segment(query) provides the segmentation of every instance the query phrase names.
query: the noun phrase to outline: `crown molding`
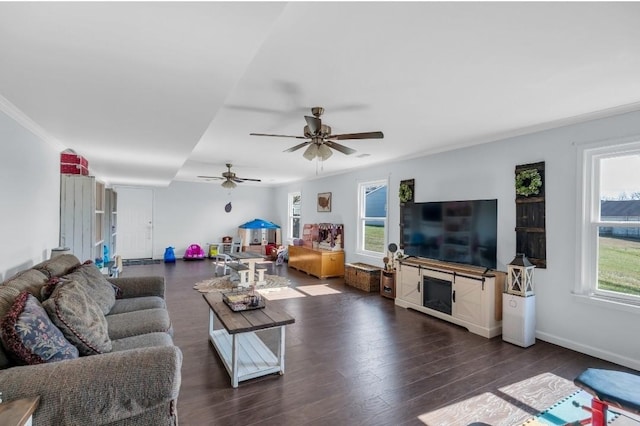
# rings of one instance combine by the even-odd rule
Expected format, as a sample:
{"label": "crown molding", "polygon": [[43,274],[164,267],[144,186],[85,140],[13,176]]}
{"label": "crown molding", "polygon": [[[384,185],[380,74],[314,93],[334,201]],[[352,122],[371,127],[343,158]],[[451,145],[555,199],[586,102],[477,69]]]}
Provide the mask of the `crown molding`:
{"label": "crown molding", "polygon": [[58,151],[62,151],[66,148],[61,142],[49,135],[46,131],[3,96],[0,94],[0,112],[4,113],[15,121],[27,130],[34,134],[35,136],[49,144]]}

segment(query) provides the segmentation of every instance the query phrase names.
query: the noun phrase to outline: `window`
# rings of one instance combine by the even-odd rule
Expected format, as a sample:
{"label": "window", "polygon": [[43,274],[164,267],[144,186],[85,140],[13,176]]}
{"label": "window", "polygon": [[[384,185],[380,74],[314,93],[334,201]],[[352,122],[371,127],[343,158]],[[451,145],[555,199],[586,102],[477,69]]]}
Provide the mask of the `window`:
{"label": "window", "polygon": [[580,206],[582,218],[578,244],[581,259],[577,292],[586,295],[640,304],[640,138],[633,141],[619,142],[614,144],[584,147],[579,150],[579,160],[581,164],[583,188]]}
{"label": "window", "polygon": [[301,193],[299,192],[288,193],[288,214],[289,236],[292,239],[301,237],[300,226]]}
{"label": "window", "polygon": [[387,222],[387,180],[373,181],[360,183],[358,189],[358,203],[359,201],[358,214],[359,219],[357,236],[358,242],[358,252],[365,254],[371,254],[376,255],[385,253]]}

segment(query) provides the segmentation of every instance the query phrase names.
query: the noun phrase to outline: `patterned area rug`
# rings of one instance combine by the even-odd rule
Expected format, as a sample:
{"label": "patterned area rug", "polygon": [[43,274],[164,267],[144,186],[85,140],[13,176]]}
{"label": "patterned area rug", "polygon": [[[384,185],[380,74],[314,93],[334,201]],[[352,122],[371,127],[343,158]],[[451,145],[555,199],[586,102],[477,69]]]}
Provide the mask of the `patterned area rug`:
{"label": "patterned area rug", "polygon": [[[590,418],[591,414],[581,407],[590,407],[592,396],[583,390],[580,390],[555,404],[532,419],[524,423],[524,426],[543,426],[566,425],[579,425],[581,420]],[[607,423],[610,424],[618,417],[618,413],[611,409],[607,411]]]}
{"label": "patterned area rug", "polygon": [[550,373],[545,373],[519,382],[508,385],[495,392],[488,392],[455,402],[440,409],[419,416],[420,420],[430,426],[473,425],[509,426],[520,425],[579,389],[570,381]]}
{"label": "patterned area rug", "polygon": [[[579,425],[579,420],[589,418],[589,413],[580,406],[590,406],[591,396],[577,387],[571,381],[550,373],[544,373],[519,382],[512,383],[493,392],[488,392],[465,399],[419,416],[419,420],[429,426],[450,426],[454,425],[477,426],[509,426],[520,425],[524,426]],[[640,424],[633,419],[610,411],[607,418],[609,426],[636,426]]]}
{"label": "patterned area rug", "polygon": [[[215,292],[231,290],[237,286],[237,281],[232,281],[229,275],[225,276],[217,277],[199,282],[194,285],[194,289],[195,289],[202,293]],[[290,281],[285,277],[274,275],[265,274],[265,279],[266,283],[261,285],[257,285],[256,289],[287,287],[290,285]]]}

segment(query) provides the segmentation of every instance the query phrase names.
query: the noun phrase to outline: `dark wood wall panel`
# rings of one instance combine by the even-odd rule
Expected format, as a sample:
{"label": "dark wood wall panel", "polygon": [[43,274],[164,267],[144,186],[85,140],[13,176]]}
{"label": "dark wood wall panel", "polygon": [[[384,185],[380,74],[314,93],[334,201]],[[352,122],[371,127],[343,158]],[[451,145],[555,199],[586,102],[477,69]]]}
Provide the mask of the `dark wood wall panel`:
{"label": "dark wood wall panel", "polygon": [[537,170],[542,179],[542,185],[539,189],[539,193],[528,196],[516,194],[515,204],[516,202],[516,252],[525,254],[530,261],[539,268],[546,268],[546,225],[545,202],[545,162],[534,163],[515,166],[515,175],[517,176],[521,171],[534,169]]}

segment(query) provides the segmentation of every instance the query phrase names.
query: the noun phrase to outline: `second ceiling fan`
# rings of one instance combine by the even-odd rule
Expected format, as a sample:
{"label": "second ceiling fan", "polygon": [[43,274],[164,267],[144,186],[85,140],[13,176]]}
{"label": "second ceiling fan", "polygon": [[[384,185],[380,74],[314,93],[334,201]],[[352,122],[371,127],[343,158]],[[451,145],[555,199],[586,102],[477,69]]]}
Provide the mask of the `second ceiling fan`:
{"label": "second ceiling fan", "polygon": [[237,177],[235,173],[231,171],[232,164],[228,163],[227,162],[226,166],[228,170],[222,173],[222,176],[198,176],[198,178],[202,178],[207,180],[220,179],[224,180],[221,186],[228,189],[232,189],[236,187],[236,183],[239,183],[247,181],[260,182],[262,181],[259,179],[243,178]]}
{"label": "second ceiling fan", "polygon": [[257,136],[284,137],[308,140],[292,147],[283,152],[292,152],[307,146],[307,148],[303,154],[303,157],[310,161],[316,158],[323,160],[328,159],[332,154],[331,148],[344,154],[349,155],[357,151],[337,142],[337,140],[362,139],[381,139],[384,137],[381,131],[359,133],[339,134],[333,135],[330,127],[322,123],[320,118],[324,111],[323,107],[313,107],[311,110],[313,116],[304,116],[307,124],[304,128],[303,136],[282,135],[278,134],[250,133],[250,135]]}

